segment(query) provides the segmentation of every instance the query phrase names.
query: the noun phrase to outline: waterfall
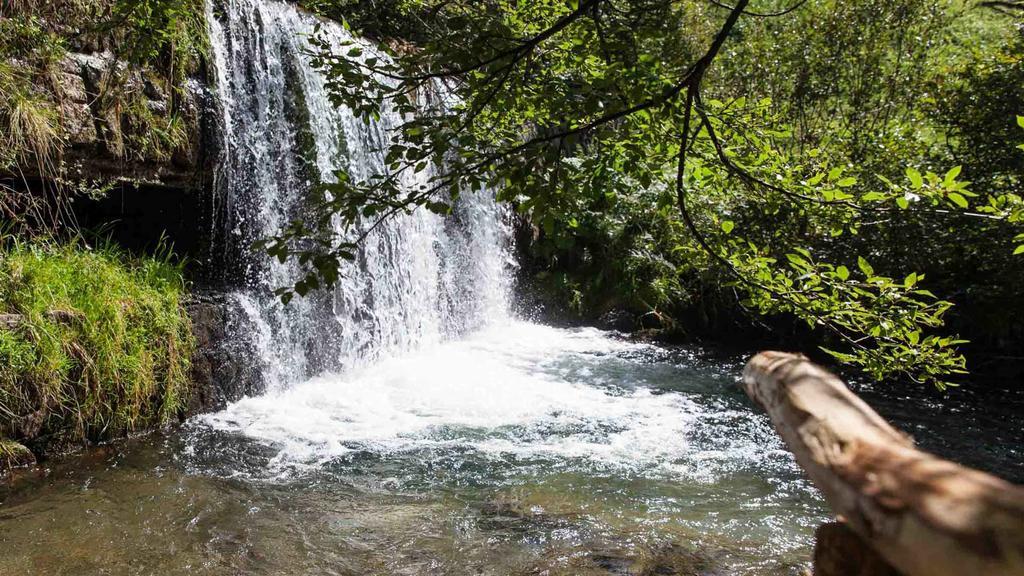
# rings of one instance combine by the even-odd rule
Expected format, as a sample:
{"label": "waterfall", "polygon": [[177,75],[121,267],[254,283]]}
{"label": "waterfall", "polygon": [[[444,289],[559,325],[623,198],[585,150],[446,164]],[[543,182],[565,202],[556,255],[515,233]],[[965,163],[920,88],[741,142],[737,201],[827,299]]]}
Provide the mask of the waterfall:
{"label": "waterfall", "polygon": [[[509,262],[509,235],[502,211],[487,192],[463,194],[450,217],[444,218],[422,210],[394,220],[370,234],[353,263],[344,266],[338,285],[282,305],[272,292],[301,278],[295,262],[280,263],[251,249],[252,242],[272,235],[304,212],[314,187],[345,167],[357,179],[385,170],[384,155],[392,130],[404,120],[394,110],[384,110],[379,121],[369,123],[332,104],[322,76],[311,66],[308,39],[315,33],[337,47],[354,39],[339,25],[321,20],[287,3],[274,0],[212,0],[207,4],[210,35],[223,117],[222,158],[217,179],[226,228],[225,252],[226,270],[240,287],[234,296],[244,313],[242,334],[258,357],[268,389],[279,389],[322,372],[348,370],[431,343],[447,340],[505,315]],[[430,176],[423,172],[409,180],[410,187],[426,181]]]}

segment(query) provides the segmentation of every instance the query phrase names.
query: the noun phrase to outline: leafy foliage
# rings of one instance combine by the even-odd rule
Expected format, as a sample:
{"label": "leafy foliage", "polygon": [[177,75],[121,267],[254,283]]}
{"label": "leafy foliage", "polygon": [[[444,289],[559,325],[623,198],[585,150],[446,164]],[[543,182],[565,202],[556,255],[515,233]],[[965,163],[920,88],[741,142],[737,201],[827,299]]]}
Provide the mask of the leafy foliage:
{"label": "leafy foliage", "polygon": [[[307,266],[308,276],[281,291],[283,299],[332,283],[367,232],[394,215],[421,208],[445,215],[463,191],[491,187],[538,229],[538,251],[570,302],[578,307],[601,305],[592,299],[618,297],[659,316],[703,292],[708,283],[732,286],[742,307],[759,314],[791,314],[822,334],[829,353],[879,379],[899,375],[941,386],[966,367],[956,337],[942,334],[943,321],[952,304],[929,291],[921,270],[876,271],[868,262],[884,262],[892,246],[877,239],[910,221],[938,230],[954,222],[996,230],[1011,252],[1010,237],[1019,232],[1019,196],[1000,187],[977,191],[961,177],[962,168],[934,151],[938,126],[927,123],[935,98],[923,96],[918,76],[931,73],[934,59],[956,62],[963,12],[957,4],[902,0],[898,2],[738,2],[732,7],[708,1],[616,0],[441,2],[423,0],[402,5],[423,22],[415,48],[353,42],[338,54],[322,41],[314,63],[325,72],[335,102],[372,121],[386,105],[408,115],[387,151],[388,170],[360,182],[343,172],[324,188],[318,215],[295,223],[264,245],[280,259],[294,257]],[[985,16],[984,46],[997,45],[1011,34],[992,31],[1007,22]],[[430,170],[430,183],[411,190],[403,185],[405,174]],[[929,241],[938,252],[957,239],[948,229]],[[350,231],[333,237],[329,224],[340,220]],[[438,99],[423,95],[440,91],[451,96]]]}

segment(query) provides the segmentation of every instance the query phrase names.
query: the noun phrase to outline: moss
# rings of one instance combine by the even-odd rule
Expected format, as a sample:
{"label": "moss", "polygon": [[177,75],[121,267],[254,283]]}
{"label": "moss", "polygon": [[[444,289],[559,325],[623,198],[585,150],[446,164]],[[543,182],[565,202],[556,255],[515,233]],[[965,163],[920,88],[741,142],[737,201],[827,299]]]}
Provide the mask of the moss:
{"label": "moss", "polygon": [[20,443],[0,438],[0,474],[17,467],[29,466],[35,463],[35,457],[29,449]]}
{"label": "moss", "polygon": [[0,329],[0,436],[24,439],[55,437],[77,442],[101,441],[167,423],[183,411],[189,397],[189,363],[194,346],[190,321],[183,305],[184,289],[180,266],[167,259],[131,259],[112,248],[90,249],[81,243],[40,245],[8,242],[0,253],[0,313],[17,315],[21,320],[15,328]]}

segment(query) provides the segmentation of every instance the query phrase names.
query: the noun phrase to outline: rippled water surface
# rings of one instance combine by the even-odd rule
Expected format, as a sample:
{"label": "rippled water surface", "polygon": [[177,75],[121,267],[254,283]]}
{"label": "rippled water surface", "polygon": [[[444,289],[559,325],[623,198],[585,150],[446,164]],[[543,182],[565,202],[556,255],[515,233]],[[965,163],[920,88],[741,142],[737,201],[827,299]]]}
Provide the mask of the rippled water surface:
{"label": "rippled water surface", "polygon": [[22,478],[6,489],[0,514],[0,573],[79,574],[799,574],[808,555],[814,527],[828,517],[819,497],[807,484],[763,416],[757,414],[736,386],[737,364],[705,360],[697,354],[628,342],[592,329],[567,330],[513,322],[343,376],[321,376],[278,393],[241,401],[222,412],[192,420],[181,431],[138,440],[53,465],[49,473]]}

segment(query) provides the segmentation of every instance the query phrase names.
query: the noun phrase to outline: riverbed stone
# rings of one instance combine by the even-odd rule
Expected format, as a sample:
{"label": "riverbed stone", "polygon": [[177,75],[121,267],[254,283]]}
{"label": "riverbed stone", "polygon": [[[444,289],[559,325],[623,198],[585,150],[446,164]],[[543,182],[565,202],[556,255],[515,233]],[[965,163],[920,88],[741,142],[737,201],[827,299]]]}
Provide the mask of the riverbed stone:
{"label": "riverbed stone", "polygon": [[680,543],[668,543],[658,546],[634,546],[618,545],[614,542],[591,542],[571,550],[560,548],[552,550],[548,557],[531,570],[530,574],[549,576],[587,575],[592,576],[724,576],[729,573],[724,566],[709,553]]}
{"label": "riverbed stone", "polygon": [[33,453],[25,446],[15,441],[0,438],[0,475],[13,468],[31,466],[36,463],[36,459]]}

